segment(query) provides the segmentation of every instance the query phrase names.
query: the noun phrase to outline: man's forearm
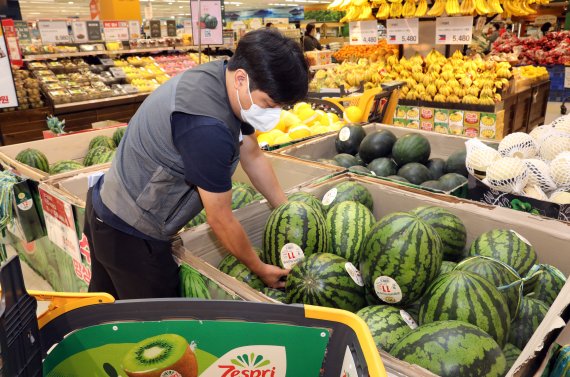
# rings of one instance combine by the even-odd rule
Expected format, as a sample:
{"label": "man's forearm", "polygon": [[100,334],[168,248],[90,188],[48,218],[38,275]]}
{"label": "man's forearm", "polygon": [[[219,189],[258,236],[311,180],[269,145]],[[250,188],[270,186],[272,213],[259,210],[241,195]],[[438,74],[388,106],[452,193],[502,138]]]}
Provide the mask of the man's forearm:
{"label": "man's forearm", "polygon": [[268,200],[272,207],[277,207],[287,201],[287,199],[276,177],[272,167],[268,159],[262,154],[251,161],[245,163],[242,161],[243,168],[257,190]]}

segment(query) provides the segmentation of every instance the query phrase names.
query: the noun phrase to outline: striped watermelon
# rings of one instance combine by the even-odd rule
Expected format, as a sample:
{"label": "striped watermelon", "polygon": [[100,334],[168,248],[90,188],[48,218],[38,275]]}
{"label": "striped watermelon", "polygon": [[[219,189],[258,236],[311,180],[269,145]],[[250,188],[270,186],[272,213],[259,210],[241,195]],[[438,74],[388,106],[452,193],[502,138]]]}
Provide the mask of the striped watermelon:
{"label": "striped watermelon", "polygon": [[36,149],[27,148],[21,151],[17,154],[15,158],[17,161],[42,171],[49,173],[50,169],[48,160],[44,153]]}
{"label": "striped watermelon", "polygon": [[[323,253],[328,251],[330,244],[325,221],[323,215],[308,205],[300,202],[288,202],[273,210],[265,226],[263,238],[263,250],[265,254],[264,260],[268,263],[278,266],[284,267],[284,259],[286,268],[290,268],[295,261],[302,256],[306,257],[314,253]],[[294,252],[295,256],[291,254],[291,248],[296,245]],[[299,255],[297,247],[301,249],[302,255]],[[284,250],[289,249],[290,253]]]}
{"label": "striped watermelon", "polygon": [[116,153],[115,150],[106,150],[100,154],[95,156],[92,161],[93,166],[94,165],[101,164],[111,162],[114,157]]}
{"label": "striped watermelon", "polygon": [[410,211],[414,214],[433,227],[441,238],[443,245],[443,257],[445,260],[456,261],[463,258],[467,235],[466,229],[462,221],[457,216],[445,209],[433,206],[423,206]]}
{"label": "striped watermelon", "polygon": [[358,311],[356,314],[365,321],[369,328],[375,342],[377,348],[388,351],[400,340],[407,334],[417,327],[416,323],[407,312],[395,307],[387,305],[379,305],[375,306],[368,306]]}
{"label": "striped watermelon", "polygon": [[449,261],[442,261],[442,264],[440,269],[439,274],[440,275],[450,272],[457,266],[457,263]]}
{"label": "striped watermelon", "polygon": [[522,293],[523,281],[515,270],[511,267],[504,263],[492,258],[480,256],[474,256],[466,259],[459,263],[455,270],[467,271],[482,276],[494,285],[504,296],[509,307],[510,314],[512,321],[516,318],[523,295]]}
{"label": "striped watermelon", "polygon": [[350,262],[358,266],[360,263],[362,246],[369,231],[375,223],[375,218],[368,208],[360,203],[351,201],[347,201],[334,205],[328,212],[326,218],[326,225],[330,240],[330,252],[346,259]]}
{"label": "striped watermelon", "polygon": [[196,216],[189,221],[185,227],[186,229],[191,228],[202,224],[207,222],[207,219],[205,209],[201,210]]}
{"label": "striped watermelon", "polygon": [[565,345],[559,349],[555,356],[556,357],[555,362],[549,375],[549,376],[554,377],[570,376],[570,345]]}
{"label": "striped watermelon", "polygon": [[94,137],[91,141],[90,141],[88,149],[90,150],[95,148],[98,147],[102,146],[106,147],[110,149],[115,149],[116,145],[112,138],[107,136],[102,135]]}
{"label": "striped watermelon", "polygon": [[503,353],[505,356],[507,363],[507,370],[508,370],[512,367],[514,363],[521,353],[521,350],[512,344],[511,343],[507,343],[503,348]]}
{"label": "striped watermelon", "polygon": [[83,163],[84,166],[89,166],[97,164],[102,163],[101,161],[107,159],[109,155],[115,151],[107,147],[103,146],[99,146],[89,150],[84,158]]}
{"label": "striped watermelon", "polygon": [[421,301],[421,297],[420,299],[412,303],[405,307],[405,311],[412,316],[412,317],[417,324],[419,321],[419,312]]}
{"label": "striped watermelon", "polygon": [[[237,280],[247,284],[251,287],[257,290],[262,290],[265,286],[262,280],[256,275],[244,264],[237,259],[234,255],[230,253],[222,260],[218,266],[218,269],[222,272],[228,275],[233,277]],[[256,253],[261,257],[261,252],[259,249],[255,249]]]}
{"label": "striped watermelon", "polygon": [[265,199],[265,198],[262,194],[258,192],[258,193],[255,194],[252,199],[252,202],[255,202],[260,201]]}
{"label": "striped watermelon", "polygon": [[239,188],[237,187],[247,189],[251,194],[253,196],[257,194],[257,192],[253,187],[246,183],[236,181],[232,182],[232,189]]}
{"label": "striped watermelon", "polygon": [[183,263],[180,267],[180,284],[181,296],[184,297],[204,299],[211,299],[209,291],[203,278],[201,274],[193,268],[188,265]]}
{"label": "striped watermelon", "polygon": [[309,193],[303,192],[296,192],[288,196],[288,200],[291,202],[302,202],[312,207],[316,210],[324,214],[325,212],[322,202],[318,200],[315,196]]}
{"label": "striped watermelon", "polygon": [[53,174],[58,174],[75,170],[80,169],[84,167],[81,163],[71,160],[65,160],[57,162],[50,167],[50,174],[55,175]]}
{"label": "striped watermelon", "polygon": [[530,243],[515,231],[504,229],[496,229],[484,233],[474,240],[470,247],[469,256],[481,255],[491,257],[499,260],[514,268],[518,272],[520,276],[525,276],[533,265],[537,263],[537,255],[534,249]]}
{"label": "striped watermelon", "polygon": [[423,325],[407,335],[390,350],[390,354],[404,361],[415,364],[427,369],[441,377],[502,377],[506,372],[506,359],[500,347],[493,338],[477,327],[467,323],[453,320],[435,322]]}
{"label": "striped watermelon", "polygon": [[116,129],[112,137],[114,144],[118,147],[126,131],[126,127],[123,127]]}
{"label": "striped watermelon", "polygon": [[566,278],[562,272],[552,265],[544,264],[534,265],[527,275],[527,276],[531,282],[529,285],[525,280],[524,288],[524,292],[528,295],[545,302],[548,306],[552,305],[554,301],[562,289],[562,288],[566,282]]}
{"label": "striped watermelon", "polygon": [[244,207],[253,201],[253,197],[254,195],[249,188],[248,188],[241,185],[232,187],[232,210],[235,210]]}
{"label": "striped watermelon", "polygon": [[526,345],[548,312],[548,307],[543,301],[528,297],[524,297],[517,317],[511,325],[511,329],[509,334],[508,341],[522,350]]}
{"label": "striped watermelon", "polygon": [[508,306],[504,297],[489,281],[478,275],[463,271],[456,270],[440,276],[431,284],[423,297],[420,305],[419,320],[421,325],[442,320],[457,320],[467,322],[479,327],[493,337],[501,347],[506,343],[511,319]]}
{"label": "striped watermelon", "polygon": [[351,263],[336,255],[328,253],[320,253],[307,256],[304,260],[294,266],[287,278],[286,285],[287,301],[291,303],[308,304],[341,309],[356,312],[366,305],[364,297],[364,287],[357,272],[355,276],[353,271],[358,271]]}
{"label": "striped watermelon", "polygon": [[279,289],[269,288],[271,287],[267,287],[263,288],[262,293],[271,298],[282,303],[287,303],[287,296],[285,292]]}
{"label": "striped watermelon", "polygon": [[406,164],[414,162],[422,164],[426,164],[430,156],[431,150],[430,144],[426,137],[420,134],[414,133],[410,133],[399,138],[394,144],[392,150],[392,156],[397,165],[401,167]]}
{"label": "striped watermelon", "polygon": [[369,191],[362,185],[358,183],[350,181],[345,181],[335,186],[325,194],[322,201],[325,211],[327,211],[334,206],[334,205],[344,201],[353,201],[360,202],[372,211],[373,209],[373,200]]}
{"label": "striped watermelon", "polygon": [[366,238],[361,259],[361,270],[370,302],[370,304],[392,304],[405,305],[413,302],[420,298],[429,284],[437,276],[441,266],[442,258],[442,244],[440,238],[435,230],[416,216],[408,213],[396,212],[383,218],[373,226]]}

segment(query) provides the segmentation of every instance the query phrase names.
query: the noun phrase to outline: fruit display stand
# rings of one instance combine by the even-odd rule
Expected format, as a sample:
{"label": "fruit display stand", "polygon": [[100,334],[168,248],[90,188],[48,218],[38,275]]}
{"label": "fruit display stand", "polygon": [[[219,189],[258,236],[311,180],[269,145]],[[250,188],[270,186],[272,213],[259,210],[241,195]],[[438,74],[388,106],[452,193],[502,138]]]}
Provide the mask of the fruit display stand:
{"label": "fruit display stand", "polygon": [[[420,206],[430,205],[440,207],[453,213],[463,221],[467,230],[467,246],[482,233],[495,229],[512,229],[525,237],[537,250],[539,262],[550,264],[558,268],[567,276],[570,272],[570,259],[567,254],[570,237],[570,225],[558,221],[539,218],[525,213],[516,213],[504,208],[488,206],[445,195],[429,193],[416,189],[397,185],[393,183],[355,175],[349,173],[337,176],[327,181],[306,187],[301,190],[321,198],[332,188],[341,182],[352,181],[361,184],[371,193],[374,203],[374,214],[377,219],[394,212],[408,211]],[[567,283],[554,302],[541,325],[534,334],[510,372],[508,376],[530,376],[545,355],[541,351],[553,341],[553,334],[558,333],[568,320],[566,313],[570,300],[570,284]],[[180,259],[199,257],[213,270],[228,253],[217,240],[209,226],[202,226],[180,234],[185,249],[174,250]],[[236,216],[243,226],[254,246],[261,247],[265,225],[271,213],[271,209],[267,203],[257,203],[236,211]],[[420,375],[431,376],[427,371],[398,360],[381,350],[381,355],[388,372],[400,373],[407,376]],[[240,296],[248,295],[254,297],[262,294],[249,286],[228,276],[224,281]],[[561,324],[559,317],[564,319]]]}
{"label": "fruit display stand", "polygon": [[[219,376],[331,376],[386,377],[386,372],[379,356],[375,351],[374,342],[363,321],[349,312],[310,306],[286,306],[247,302],[203,301],[175,299],[115,301],[107,294],[73,295],[54,295],[50,293],[30,292],[40,298],[51,299],[52,303],[48,312],[35,319],[36,299],[26,292],[18,258],[13,258],[0,269],[0,280],[3,290],[2,297],[0,335],[2,364],[0,368],[2,375],[19,377],[43,375],[47,376],[80,375],[87,370],[98,375],[161,376],[202,377]],[[158,355],[147,352],[151,349],[163,351]]]}

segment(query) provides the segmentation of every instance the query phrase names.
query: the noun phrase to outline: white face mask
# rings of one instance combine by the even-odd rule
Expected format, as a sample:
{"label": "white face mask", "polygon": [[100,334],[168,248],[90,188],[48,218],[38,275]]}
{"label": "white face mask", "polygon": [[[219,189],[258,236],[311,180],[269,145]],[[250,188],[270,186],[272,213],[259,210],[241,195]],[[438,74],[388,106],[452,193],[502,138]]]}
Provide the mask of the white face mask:
{"label": "white face mask", "polygon": [[246,110],[242,107],[237,88],[236,93],[240,108],[240,112],[242,120],[250,125],[258,131],[265,132],[272,130],[276,126],[279,121],[281,113],[281,108],[262,108],[254,103],[251,94],[249,86],[249,76],[247,76],[247,82],[248,94],[252,104],[250,108]]}

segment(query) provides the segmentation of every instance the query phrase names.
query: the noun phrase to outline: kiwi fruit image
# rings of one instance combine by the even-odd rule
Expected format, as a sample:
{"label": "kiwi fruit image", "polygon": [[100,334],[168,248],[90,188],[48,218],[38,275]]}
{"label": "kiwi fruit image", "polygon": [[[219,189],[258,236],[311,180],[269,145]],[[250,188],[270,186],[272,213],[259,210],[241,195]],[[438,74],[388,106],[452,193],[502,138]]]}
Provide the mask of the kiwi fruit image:
{"label": "kiwi fruit image", "polygon": [[122,362],[123,371],[130,377],[198,377],[198,366],[196,356],[185,338],[176,334],[164,334],[145,339],[134,345],[125,355]]}

